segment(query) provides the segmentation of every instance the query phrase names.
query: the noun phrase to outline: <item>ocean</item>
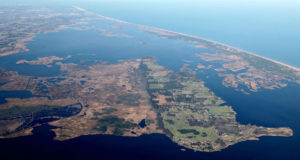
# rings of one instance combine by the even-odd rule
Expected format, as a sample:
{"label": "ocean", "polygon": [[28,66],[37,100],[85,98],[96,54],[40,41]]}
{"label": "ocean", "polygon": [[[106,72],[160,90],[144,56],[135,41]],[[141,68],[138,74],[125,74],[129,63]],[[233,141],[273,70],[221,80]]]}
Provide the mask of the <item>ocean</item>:
{"label": "ocean", "polygon": [[[291,127],[294,132],[294,137],[262,137],[260,141],[249,141],[238,143],[219,152],[208,153],[200,152],[195,152],[191,150],[181,151],[181,147],[176,144],[164,135],[158,134],[143,135],[137,138],[106,135],[88,135],[65,141],[56,141],[52,139],[55,135],[51,130],[52,126],[44,125],[34,128],[34,135],[9,139],[0,139],[0,159],[131,159],[242,159],[246,160],[267,159],[280,160],[284,159],[295,160],[300,160],[299,148],[300,142],[300,112],[299,97],[300,89],[299,85],[293,83],[282,89],[270,90],[265,90],[249,95],[242,94],[231,88],[227,88],[222,85],[222,80],[214,73],[205,73],[198,76],[205,81],[206,86],[215,92],[217,96],[222,97],[237,113],[237,121],[243,124],[249,123],[269,127]],[[135,23],[153,26],[194,35],[223,43],[249,51],[292,65],[300,67],[300,35],[299,31],[300,23],[297,19],[300,15],[296,1],[292,4],[275,1],[271,5],[264,2],[254,1],[243,4],[225,3],[193,1],[190,0],[178,3],[168,1],[162,2],[154,1],[139,2],[131,1],[121,2],[117,0],[109,2],[93,0],[93,5],[81,2],[73,2],[78,6],[99,14]],[[29,52],[22,53],[0,58],[0,67],[10,70],[18,71],[21,75],[44,76],[46,66],[16,65],[16,61],[22,59],[32,60],[40,57],[54,55],[64,57],[70,54],[74,55],[72,61],[76,63],[82,59],[97,59],[114,63],[119,59],[132,59],[150,55],[159,57],[159,63],[177,71],[183,58],[190,60],[194,58],[195,54],[183,54],[196,52],[196,50],[187,48],[187,43],[174,40],[160,39],[152,35],[142,34],[140,39],[130,42],[125,39],[116,40],[105,37],[100,37],[93,31],[81,32],[67,29],[59,32],[38,35],[28,43]],[[56,75],[60,73],[57,67],[46,69],[48,75]],[[147,47],[139,47],[139,42],[145,38],[151,42]],[[9,97],[25,98],[23,93]],[[6,93],[2,92],[2,98],[10,96]],[[113,42],[117,42],[119,47],[114,47]],[[80,37],[85,41],[75,41]],[[131,32],[137,34],[134,30],[127,28]],[[29,67],[36,72],[28,71]],[[131,49],[126,46],[133,46]]]}
{"label": "ocean", "polygon": [[296,0],[278,1],[263,0],[263,1],[250,0],[242,1],[232,0],[226,1],[222,0],[202,1],[189,0],[181,1],[177,0],[173,1],[160,1],[156,0],[150,1],[136,1],[132,0],[126,1],[103,1],[92,3],[78,3],[79,6],[93,12],[106,16],[115,18],[134,23],[152,26],[165,29],[197,36],[207,39],[216,41],[258,54],[293,66],[300,67],[300,23],[299,19],[300,15],[300,2]]}
{"label": "ocean", "polygon": [[134,23],[152,26],[160,28],[193,35],[223,43],[267,57],[300,68],[300,23],[299,19],[300,15],[300,0],[242,0],[183,0],[142,0],[144,1],[136,0],[66,0],[62,1],[58,0],[47,1],[33,0],[24,1],[22,0],[12,0],[1,2],[0,6],[68,6],[75,5],[93,12],[106,16]]}

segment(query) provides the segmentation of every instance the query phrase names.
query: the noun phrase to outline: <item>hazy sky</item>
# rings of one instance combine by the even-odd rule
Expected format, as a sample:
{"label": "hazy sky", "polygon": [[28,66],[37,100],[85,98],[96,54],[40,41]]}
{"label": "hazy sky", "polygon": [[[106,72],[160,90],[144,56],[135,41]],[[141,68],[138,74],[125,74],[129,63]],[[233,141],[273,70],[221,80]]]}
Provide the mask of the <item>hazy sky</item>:
{"label": "hazy sky", "polygon": [[300,4],[300,0],[0,0],[0,5],[54,5],[64,5],[68,4],[70,5],[74,4],[93,3],[105,2],[126,3],[150,3],[154,4],[154,3],[163,5],[167,6],[168,5],[195,5],[193,4],[201,5],[199,4],[206,5],[215,5],[219,4],[223,6],[233,5],[236,6],[236,5],[243,6],[249,5],[253,6],[258,5],[272,5],[270,6],[279,5],[292,6]]}

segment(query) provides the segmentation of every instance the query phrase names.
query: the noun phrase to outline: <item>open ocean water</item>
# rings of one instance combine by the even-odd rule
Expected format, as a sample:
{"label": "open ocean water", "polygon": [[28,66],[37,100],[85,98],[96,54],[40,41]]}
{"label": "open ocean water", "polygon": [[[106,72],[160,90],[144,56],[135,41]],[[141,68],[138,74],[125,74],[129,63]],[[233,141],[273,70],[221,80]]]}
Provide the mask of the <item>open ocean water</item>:
{"label": "open ocean water", "polygon": [[1,1],[0,6],[32,5],[37,6],[66,6],[75,5],[96,13],[106,16],[134,23],[152,26],[193,35],[227,44],[242,49],[295,66],[300,68],[300,0],[294,0],[234,0],[163,0],[91,0],[53,0],[49,1],[31,0],[26,1],[20,0]]}
{"label": "open ocean water", "polygon": [[[181,151],[181,147],[177,145],[164,135],[156,134],[146,135],[136,138],[102,135],[84,136],[66,141],[53,141],[54,133],[49,130],[51,126],[45,125],[35,128],[34,135],[9,139],[0,139],[0,159],[128,159],[132,160],[137,159],[223,159],[264,160],[268,159],[277,160],[287,159],[292,160],[300,160],[300,104],[299,100],[300,86],[295,84],[290,84],[285,88],[270,91],[266,90],[248,95],[241,94],[233,89],[222,86],[221,81],[214,73],[206,73],[206,75],[198,75],[205,81],[207,86],[231,105],[237,113],[237,120],[244,125],[248,123],[270,127],[280,127],[284,126],[291,127],[294,132],[294,137],[262,137],[260,141],[248,141],[236,144],[218,152],[211,153],[195,152],[191,150]],[[160,2],[156,0],[143,2],[129,1],[124,2],[118,1],[107,2],[94,0],[93,5],[81,2],[75,2],[78,6],[100,14],[140,24],[148,25],[195,35],[227,44],[296,66],[300,67],[300,31],[300,22],[296,19],[300,17],[299,2],[289,0],[282,3],[276,0],[272,3],[268,0],[264,2],[255,1],[244,3],[225,3],[221,1],[206,2],[190,0],[175,4],[170,1]],[[31,52],[0,58],[0,66],[11,70],[15,70],[25,75],[32,75],[36,74],[42,76],[45,67],[36,65],[34,74],[26,69],[27,65],[21,66],[14,65],[18,59],[34,59],[38,56],[47,56],[55,54],[59,56],[67,56],[70,52],[76,54],[81,52],[92,53],[98,52],[95,58],[114,62],[119,58],[137,58],[150,53],[160,57],[159,63],[175,70],[182,65],[178,63],[183,58],[193,58],[194,55],[182,55],[181,50],[187,51],[184,43],[159,39],[152,36],[147,37],[155,47],[144,48],[141,52],[133,48],[123,55],[119,52],[131,43],[123,40],[118,41],[119,50],[109,45],[111,41],[103,37],[94,37],[93,31],[77,32],[70,30],[64,30],[59,32],[39,35],[32,41],[27,44]],[[78,37],[86,38],[85,44],[77,45],[82,42],[72,41]],[[48,71],[53,75],[59,74],[59,69],[55,67]],[[75,62],[82,58],[81,55],[74,55]],[[30,95],[15,95],[24,98]],[[169,58],[167,52],[175,54]],[[114,53],[106,56],[107,51]],[[60,41],[69,42],[64,44]],[[0,94],[9,95],[4,92]],[[163,46],[172,46],[167,48]]]}
{"label": "open ocean water", "polygon": [[232,0],[212,0],[208,1],[200,0],[188,0],[182,1],[178,0],[172,1],[171,0],[161,1],[156,0],[150,1],[136,1],[132,0],[126,1],[104,1],[90,4],[84,3],[78,3],[79,6],[96,13],[107,16],[127,21],[134,23],[148,25],[174,31],[193,35],[227,44],[239,48],[298,67],[300,67],[300,1],[296,0],[288,0],[284,1],[274,0],[246,0],[242,1]]}

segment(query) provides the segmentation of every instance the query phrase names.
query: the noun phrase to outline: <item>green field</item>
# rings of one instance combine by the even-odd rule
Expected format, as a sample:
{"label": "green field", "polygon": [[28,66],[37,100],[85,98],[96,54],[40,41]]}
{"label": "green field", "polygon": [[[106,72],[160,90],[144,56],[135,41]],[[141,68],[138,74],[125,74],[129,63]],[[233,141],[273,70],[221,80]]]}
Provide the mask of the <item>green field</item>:
{"label": "green field", "polygon": [[218,97],[206,87],[205,88],[204,82],[192,74],[186,73],[176,73],[168,69],[158,65],[155,58],[149,58],[149,57],[142,60],[140,69],[147,80],[147,90],[151,97],[156,98],[157,94],[168,95],[169,99],[162,100],[162,102],[168,101],[170,103],[159,103],[160,99],[151,100],[154,107],[158,112],[160,123],[162,128],[172,140],[180,145],[199,151],[204,151],[208,152],[220,150],[238,142],[246,140],[250,137],[256,137],[256,132],[267,134],[267,129],[262,127],[257,131],[258,127],[253,125],[242,125],[236,122],[236,114],[231,106],[221,106],[225,102],[220,98]]}

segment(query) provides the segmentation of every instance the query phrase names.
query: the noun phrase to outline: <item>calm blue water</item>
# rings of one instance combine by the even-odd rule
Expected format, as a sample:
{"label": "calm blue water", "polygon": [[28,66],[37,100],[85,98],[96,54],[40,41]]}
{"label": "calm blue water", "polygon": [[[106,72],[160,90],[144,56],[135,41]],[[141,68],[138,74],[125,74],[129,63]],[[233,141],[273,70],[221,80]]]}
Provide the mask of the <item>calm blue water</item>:
{"label": "calm blue water", "polygon": [[30,0],[26,1],[20,0],[11,0],[9,1],[1,2],[0,6],[30,5],[35,5],[42,6],[46,5],[51,6],[63,5],[64,6],[77,5],[88,10],[102,15],[120,19],[134,23],[148,25],[175,31],[194,35],[231,45],[249,51],[295,66],[300,67],[300,23],[299,19],[300,15],[300,0],[242,0],[244,1],[236,0],[166,0],[163,1],[159,0],[114,0],[110,1],[100,0],[67,0],[63,1],[57,0],[48,1]]}
{"label": "calm blue water", "polygon": [[[108,37],[102,36],[97,30],[79,31],[69,29],[47,34],[43,34],[36,36],[32,42],[27,45],[30,51],[24,53],[2,57],[0,57],[0,66],[11,71],[17,71],[19,74],[33,76],[51,76],[60,74],[59,66],[55,65],[52,67],[47,67],[43,65],[16,64],[17,61],[22,59],[31,60],[35,60],[39,57],[56,56],[65,58],[69,55],[73,55],[71,59],[66,59],[62,62],[71,62],[78,63],[84,60],[94,60],[107,61],[111,63],[117,63],[119,59],[134,59],[141,58],[144,56],[154,56],[159,58],[159,63],[160,63],[174,70],[179,70],[183,64],[183,60],[191,60],[195,59],[195,54],[200,51],[207,52],[211,52],[208,50],[191,47],[192,44],[179,40],[175,40],[163,39],[148,33],[143,32],[132,26],[125,26],[122,30],[123,33],[127,33],[134,36],[134,38],[122,38]],[[101,21],[99,22],[93,22],[100,27],[108,29],[109,25],[107,24],[115,24],[111,22]],[[145,41],[147,45],[140,44]]]}
{"label": "calm blue water", "polygon": [[13,91],[0,91],[0,104],[2,104],[8,102],[4,99],[7,98],[25,98],[36,97],[35,95],[31,95],[33,94],[29,91],[25,90],[17,90]]}
{"label": "calm blue water", "polygon": [[244,1],[232,0],[213,0],[209,1],[189,0],[181,1],[177,0],[173,1],[169,0],[165,1],[154,0],[152,1],[116,0],[118,1],[103,1],[96,3],[78,3],[78,5],[89,10],[103,15],[120,19],[139,24],[143,24],[199,36],[208,39],[217,41],[243,49],[295,66],[300,67],[300,23],[299,19],[300,15],[300,1],[296,0],[288,0],[282,1],[274,0],[252,1],[248,0]]}
{"label": "calm blue water", "polygon": [[[0,140],[1,159],[14,159],[18,158],[27,159],[57,159],[61,158],[74,159],[81,159],[85,158],[90,159],[111,159],[115,158],[122,159],[222,159],[290,159],[300,160],[300,154],[299,150],[300,142],[300,108],[299,101],[300,86],[295,84],[289,84],[288,87],[272,91],[268,90],[263,91],[249,95],[245,95],[235,91],[233,89],[222,86],[221,79],[217,77],[215,72],[209,71],[198,75],[205,80],[207,86],[231,105],[237,113],[237,120],[244,124],[248,123],[272,127],[280,127],[284,126],[291,127],[294,131],[294,136],[289,138],[279,137],[264,137],[259,141],[249,141],[236,144],[220,152],[210,153],[204,153],[188,150],[184,152],[180,151],[181,147],[170,141],[166,136],[157,134],[146,135],[136,138],[121,137],[100,135],[94,136],[84,136],[67,141],[60,142],[52,140],[54,134],[48,130],[50,126],[44,126],[36,128],[34,136],[21,137],[13,139]],[[31,42],[27,45],[30,51],[16,55],[8,56],[0,58],[0,66],[9,70],[14,70],[23,75],[44,76],[56,75],[60,73],[58,66],[47,68],[41,65],[15,65],[16,61],[23,59],[32,60],[38,57],[53,56],[65,57],[69,55],[73,57],[64,61],[77,63],[83,60],[97,59],[101,61],[108,61],[112,63],[116,63],[118,59],[133,59],[151,55],[159,58],[159,63],[174,70],[178,70],[183,64],[183,59],[192,60],[196,63],[195,53],[202,51],[209,52],[208,50],[192,48],[189,43],[178,40],[174,40],[162,39],[153,35],[139,31],[127,25],[123,31],[129,34],[135,35],[133,39],[104,37],[100,35],[97,31],[85,31],[63,30],[59,32],[39,35]],[[105,28],[108,24],[99,23]],[[141,45],[145,40],[148,45]],[[21,154],[14,154],[16,152]]]}

